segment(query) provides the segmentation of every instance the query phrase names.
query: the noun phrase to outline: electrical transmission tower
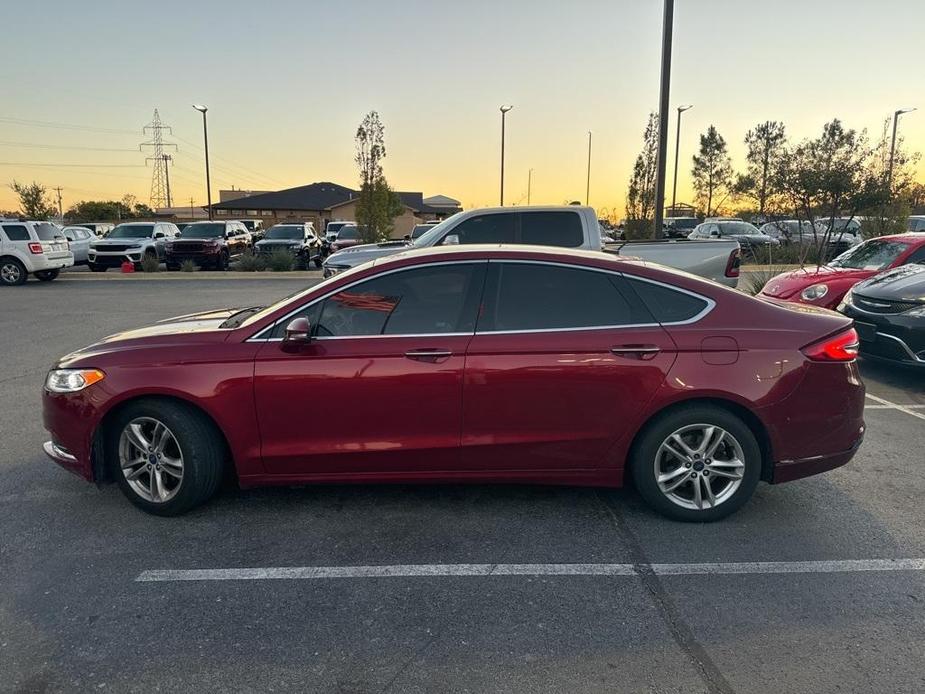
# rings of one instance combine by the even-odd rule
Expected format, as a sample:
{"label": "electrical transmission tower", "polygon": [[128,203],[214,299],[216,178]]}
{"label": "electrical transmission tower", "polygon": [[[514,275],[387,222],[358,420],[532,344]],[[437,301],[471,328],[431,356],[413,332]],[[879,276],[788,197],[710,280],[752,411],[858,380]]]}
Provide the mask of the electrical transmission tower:
{"label": "electrical transmission tower", "polygon": [[152,176],[150,199],[151,208],[167,207],[171,206],[168,165],[173,158],[163,150],[172,146],[176,152],[177,144],[164,142],[163,137],[165,132],[172,135],[171,127],[162,123],[157,109],[155,109],[152,122],[143,128],[143,133],[151,135],[151,139],[138,145],[141,152],[146,152],[145,148],[151,148],[151,156],[146,158],[146,163],[154,161]]}

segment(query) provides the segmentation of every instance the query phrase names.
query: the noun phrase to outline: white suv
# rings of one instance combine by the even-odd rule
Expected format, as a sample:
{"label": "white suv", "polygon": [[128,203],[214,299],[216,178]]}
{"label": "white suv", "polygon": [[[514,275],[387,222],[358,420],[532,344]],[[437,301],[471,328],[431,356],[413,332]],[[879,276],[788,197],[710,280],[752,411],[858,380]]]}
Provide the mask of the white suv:
{"label": "white suv", "polygon": [[74,258],[62,230],[49,222],[37,221],[5,221],[0,224],[0,284],[9,286],[23,284],[31,273],[39,280],[50,281],[55,279],[62,268],[74,265]]}

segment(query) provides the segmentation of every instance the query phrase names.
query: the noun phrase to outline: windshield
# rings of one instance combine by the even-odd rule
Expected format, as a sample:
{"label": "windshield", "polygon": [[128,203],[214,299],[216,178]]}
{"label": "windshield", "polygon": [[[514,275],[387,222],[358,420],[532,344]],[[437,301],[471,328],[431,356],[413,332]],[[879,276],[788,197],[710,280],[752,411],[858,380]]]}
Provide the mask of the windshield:
{"label": "windshield", "polygon": [[255,222],[252,220],[243,220],[242,223],[249,231],[254,231],[256,226]]}
{"label": "windshield", "polygon": [[699,223],[697,219],[692,217],[690,218],[670,218],[666,219],[666,223],[673,229],[686,230],[693,230]]}
{"label": "windshield", "polygon": [[354,240],[359,238],[359,234],[358,227],[354,226],[343,226],[337,233],[337,240]]}
{"label": "windshield", "polygon": [[116,226],[107,236],[109,238],[150,238],[153,234],[154,224],[125,224]]}
{"label": "windshield", "polygon": [[326,234],[335,235],[343,227],[352,223],[340,221],[342,222],[329,222],[326,228]]}
{"label": "windshield", "polygon": [[746,222],[724,222],[719,224],[720,232],[723,235],[756,235],[761,234],[758,228],[751,224]]}
{"label": "windshield", "polygon": [[225,229],[224,223],[207,223],[197,223],[191,224],[182,230],[181,237],[185,239],[193,238],[198,239],[220,238],[224,235]]}
{"label": "windshield", "polygon": [[49,223],[36,223],[34,226],[38,239],[48,241],[58,238],[64,238],[63,232],[57,227]]}
{"label": "windshield", "polygon": [[834,267],[869,270],[881,270],[893,263],[908,247],[907,243],[897,241],[871,240],[846,251],[833,260],[830,265]]}
{"label": "windshield", "polygon": [[443,236],[449,226],[455,224],[455,220],[464,212],[459,212],[449,217],[439,224],[431,226],[430,230],[426,232],[413,241],[412,245],[415,247],[427,247],[435,245],[437,241]]}
{"label": "windshield", "polygon": [[302,239],[304,234],[303,227],[291,225],[277,225],[269,229],[265,235],[265,239],[272,240],[277,240],[281,239],[290,240],[295,240]]}

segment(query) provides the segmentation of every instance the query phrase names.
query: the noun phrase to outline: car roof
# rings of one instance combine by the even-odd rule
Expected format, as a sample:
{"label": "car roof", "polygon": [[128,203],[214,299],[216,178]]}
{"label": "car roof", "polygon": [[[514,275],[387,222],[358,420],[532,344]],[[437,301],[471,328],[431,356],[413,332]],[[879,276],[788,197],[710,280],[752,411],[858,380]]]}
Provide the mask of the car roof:
{"label": "car roof", "polygon": [[639,259],[631,258],[601,251],[584,250],[535,245],[469,244],[465,245],[441,246],[411,249],[377,259],[373,263],[378,267],[419,259],[426,260],[441,258],[447,260],[487,260],[491,259],[534,260],[568,263],[587,261],[615,266],[625,263],[641,263]]}

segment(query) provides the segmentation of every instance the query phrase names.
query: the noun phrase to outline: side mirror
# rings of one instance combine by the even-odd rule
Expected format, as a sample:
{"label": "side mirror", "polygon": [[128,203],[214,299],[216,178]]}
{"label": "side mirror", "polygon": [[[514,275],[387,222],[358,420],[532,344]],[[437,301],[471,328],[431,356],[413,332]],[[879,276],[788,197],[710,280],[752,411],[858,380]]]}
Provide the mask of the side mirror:
{"label": "side mirror", "polygon": [[460,242],[458,234],[450,234],[445,237],[444,236],[443,245],[459,245]]}
{"label": "side mirror", "polygon": [[302,317],[293,319],[286,327],[285,330],[284,342],[306,344],[311,341],[311,325],[307,318]]}
{"label": "side mirror", "polygon": [[165,238],[165,234],[162,232],[157,232],[154,234],[154,238],[156,239],[160,239]]}

